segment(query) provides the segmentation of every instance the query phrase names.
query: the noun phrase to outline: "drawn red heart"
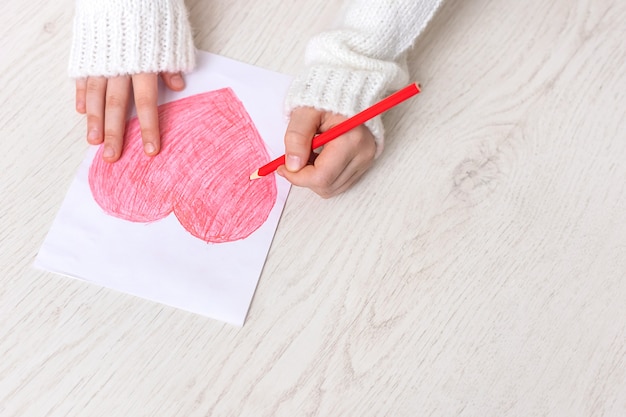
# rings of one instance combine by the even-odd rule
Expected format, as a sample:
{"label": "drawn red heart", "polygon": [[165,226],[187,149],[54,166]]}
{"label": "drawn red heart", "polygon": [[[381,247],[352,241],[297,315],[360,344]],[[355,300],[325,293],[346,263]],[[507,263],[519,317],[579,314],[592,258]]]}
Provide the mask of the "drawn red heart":
{"label": "drawn red heart", "polygon": [[274,175],[251,181],[248,175],[270,160],[264,143],[242,103],[229,87],[189,97],[162,105],[158,107],[162,143],[160,153],[152,158],[143,152],[139,123],[136,117],[127,122],[123,153],[116,163],[108,163],[102,160],[102,146],[98,151],[89,170],[89,183],[94,199],[107,214],[133,222],[153,222],[163,218],[173,212],[183,227],[193,235],[207,242],[220,243],[246,238],[265,222],[276,200],[277,192]]}

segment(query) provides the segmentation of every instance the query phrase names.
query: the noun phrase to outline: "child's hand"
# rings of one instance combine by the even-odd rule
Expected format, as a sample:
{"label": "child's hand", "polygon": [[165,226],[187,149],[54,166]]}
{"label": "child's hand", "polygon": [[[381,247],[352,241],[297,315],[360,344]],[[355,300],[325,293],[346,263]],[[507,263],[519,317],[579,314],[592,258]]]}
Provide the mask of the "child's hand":
{"label": "child's hand", "polygon": [[[151,156],[155,155],[159,152],[160,144],[159,124],[157,107],[158,75],[153,73],[143,73],[130,76],[120,76],[111,78],[99,77],[92,77],[76,80],[76,109],[79,113],[87,115],[87,141],[91,144],[99,144],[103,142],[105,147],[102,157],[108,162],[114,162],[121,157],[130,93],[134,91],[134,99],[141,128],[143,144],[145,153]],[[168,88],[177,91],[182,90],[185,86],[184,81],[180,73],[162,73],[161,77]]]}
{"label": "child's hand", "polygon": [[[299,107],[292,111],[290,119],[285,136],[286,158],[286,165],[278,168],[277,173],[284,177],[294,185],[309,188],[325,199],[339,194],[347,189],[361,177],[372,164],[376,153],[376,145],[374,137],[368,128],[362,125],[333,140],[325,145],[321,153],[317,156],[311,152],[311,143],[315,134],[323,132],[345,120],[346,117],[333,113],[321,111],[308,107]],[[311,166],[306,164],[310,159],[314,160]]]}

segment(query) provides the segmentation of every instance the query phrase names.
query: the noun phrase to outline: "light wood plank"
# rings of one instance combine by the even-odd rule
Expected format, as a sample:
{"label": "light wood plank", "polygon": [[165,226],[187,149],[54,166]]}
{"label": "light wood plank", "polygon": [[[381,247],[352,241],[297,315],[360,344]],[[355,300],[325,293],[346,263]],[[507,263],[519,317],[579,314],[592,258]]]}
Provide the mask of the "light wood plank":
{"label": "light wood plank", "polygon": [[[387,149],[367,176],[346,194],[324,201],[306,190],[292,189],[245,326],[239,329],[139,299],[32,269],[31,265],[86,150],[83,119],[73,112],[73,88],[65,73],[73,4],[72,0],[1,2],[0,8],[0,274],[0,416],[20,416],[626,416],[626,219],[626,3],[619,0],[591,1],[449,0],[410,53],[412,76],[423,84],[424,93],[386,115]],[[199,48],[292,75],[301,69],[305,40],[334,22],[340,2],[193,1],[188,3]]]}

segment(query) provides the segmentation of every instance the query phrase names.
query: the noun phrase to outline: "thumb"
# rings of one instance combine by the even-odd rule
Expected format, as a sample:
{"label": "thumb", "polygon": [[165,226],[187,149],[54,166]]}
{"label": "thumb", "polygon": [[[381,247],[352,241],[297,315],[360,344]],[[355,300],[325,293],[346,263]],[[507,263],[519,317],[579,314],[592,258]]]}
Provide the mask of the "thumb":
{"label": "thumb", "polygon": [[288,171],[295,172],[300,170],[306,165],[311,153],[312,140],[321,125],[321,112],[311,107],[298,107],[292,111],[284,139],[285,147],[285,165]]}

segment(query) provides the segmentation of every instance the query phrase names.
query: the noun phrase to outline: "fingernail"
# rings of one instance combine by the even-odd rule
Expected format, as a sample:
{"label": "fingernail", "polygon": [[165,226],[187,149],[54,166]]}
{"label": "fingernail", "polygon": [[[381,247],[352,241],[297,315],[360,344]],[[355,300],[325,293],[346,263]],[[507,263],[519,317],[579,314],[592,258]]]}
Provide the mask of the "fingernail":
{"label": "fingernail", "polygon": [[97,129],[93,129],[89,131],[88,136],[88,141],[91,142],[96,142],[98,139],[98,133]]}
{"label": "fingernail", "polygon": [[115,156],[115,152],[111,147],[107,146],[104,149],[103,153],[103,157],[106,158],[111,158]]}
{"label": "fingernail", "polygon": [[154,145],[151,143],[147,143],[144,145],[144,149],[145,153],[149,154],[150,155],[154,153],[156,149]]}
{"label": "fingernail", "polygon": [[286,159],[286,166],[289,171],[298,171],[301,167],[301,159],[299,156],[293,155],[288,155]]}
{"label": "fingernail", "polygon": [[184,82],[182,77],[179,75],[174,75],[173,77],[172,75],[171,81],[172,85],[176,88],[181,88],[184,86]]}

